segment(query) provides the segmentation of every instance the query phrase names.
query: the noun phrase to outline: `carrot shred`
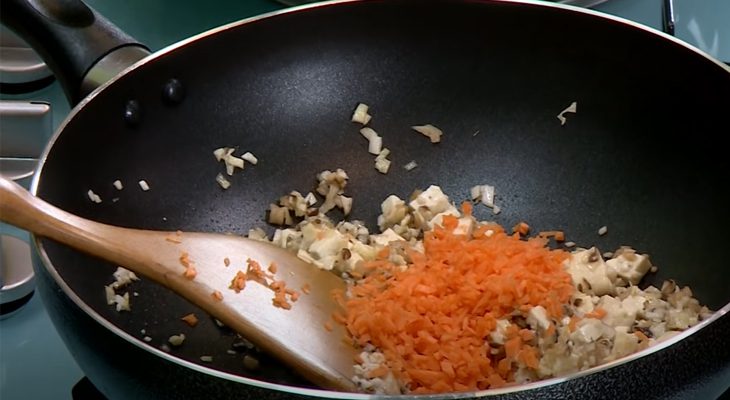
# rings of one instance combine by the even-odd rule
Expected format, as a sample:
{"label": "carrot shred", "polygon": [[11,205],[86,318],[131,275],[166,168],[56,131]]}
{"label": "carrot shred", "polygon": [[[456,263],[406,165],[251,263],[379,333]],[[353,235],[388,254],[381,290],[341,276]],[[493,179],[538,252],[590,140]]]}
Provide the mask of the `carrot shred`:
{"label": "carrot shred", "polygon": [[526,236],[529,232],[530,228],[528,224],[524,222],[519,222],[519,223],[515,225],[512,229],[514,233],[518,233],[523,236]]}
{"label": "carrot shred", "polygon": [[[568,303],[574,291],[571,278],[561,265],[570,255],[565,251],[547,249],[548,239],[538,237],[522,239],[530,230],[526,223],[518,224],[513,235],[509,235],[497,224],[481,224],[475,228],[472,238],[453,233],[459,222],[454,216],[444,216],[442,225],[424,235],[424,254],[415,254],[405,271],[383,258],[363,264],[370,273],[350,289],[350,295],[344,303],[346,311],[346,329],[354,341],[360,345],[371,344],[382,351],[394,376],[408,387],[413,394],[477,390],[500,387],[514,381],[514,373],[518,363],[534,370],[539,364],[537,349],[529,345],[535,338],[534,332],[511,324],[505,330],[504,356],[498,359],[490,355],[490,347],[483,339],[496,329],[498,319],[509,318],[516,309],[525,314],[535,306],[543,306],[552,319],[563,318],[563,305]],[[344,299],[340,293],[332,295],[339,304]],[[556,329],[552,323],[546,333],[553,336]]]}
{"label": "carrot shred", "polygon": [[276,273],[278,269],[277,265],[273,262],[269,265],[268,269],[272,274],[276,274]]}
{"label": "carrot shred", "polygon": [[565,235],[563,231],[555,230],[553,231],[542,231],[538,233],[538,236],[541,237],[547,238],[552,237],[558,242],[564,242],[565,240]]}
{"label": "carrot shred", "polygon": [[306,283],[302,285],[301,290],[304,294],[309,294],[311,289],[309,283]]}
{"label": "carrot shred", "polygon": [[585,318],[590,318],[601,319],[606,316],[607,313],[605,309],[598,307],[591,312],[585,314]]}
{"label": "carrot shred", "polygon": [[568,326],[568,328],[571,333],[575,331],[577,328],[577,324],[580,320],[581,319],[575,316],[572,316],[570,319]]}
{"label": "carrot shred", "polygon": [[212,292],[211,296],[215,299],[219,301],[221,301],[223,300],[223,296],[221,292],[217,290],[216,290]]}
{"label": "carrot shred", "polygon": [[193,312],[182,317],[181,320],[188,324],[189,326],[194,327],[198,324],[199,321],[197,317]]}
{"label": "carrot shred", "polygon": [[468,201],[464,201],[461,205],[462,212],[467,216],[471,216],[473,211],[473,207],[472,203]]}
{"label": "carrot shred", "polygon": [[323,325],[324,325],[324,327],[328,332],[332,332],[334,328],[333,327],[332,323],[330,321],[326,321]]}
{"label": "carrot shred", "polygon": [[638,337],[640,341],[645,342],[643,341],[648,341],[649,339],[643,332],[636,330],[638,331],[634,331],[633,334]]}

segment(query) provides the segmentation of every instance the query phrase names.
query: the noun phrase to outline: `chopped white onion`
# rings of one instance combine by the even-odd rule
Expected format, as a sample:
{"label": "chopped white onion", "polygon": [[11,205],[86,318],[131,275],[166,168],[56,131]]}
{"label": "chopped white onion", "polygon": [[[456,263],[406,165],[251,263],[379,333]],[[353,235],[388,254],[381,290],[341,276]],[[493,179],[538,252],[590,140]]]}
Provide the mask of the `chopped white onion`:
{"label": "chopped white onion", "polygon": [[481,201],[485,205],[490,208],[494,208],[495,206],[494,202],[495,190],[494,186],[488,185],[476,185],[470,189],[470,193],[472,200],[477,201]]}
{"label": "chopped white onion", "polygon": [[564,114],[569,113],[577,113],[577,102],[574,101],[565,109],[559,113],[557,117],[560,121],[562,126],[563,125],[565,124],[567,120]]}
{"label": "chopped white onion", "polygon": [[258,163],[258,159],[250,152],[246,152],[240,157],[244,160],[247,161],[252,164],[255,165]]}
{"label": "chopped white onion", "polygon": [[359,103],[354,112],[351,119],[353,123],[354,122],[360,123],[363,125],[367,125],[371,119],[371,115],[368,114],[369,107],[365,104]]}
{"label": "chopped white onion", "polygon": [[603,226],[598,230],[598,234],[602,236],[606,234],[608,229],[607,226]]}
{"label": "chopped white onion", "polygon": [[405,165],[404,164],[404,169],[408,171],[410,171],[416,168],[417,166],[417,164],[415,160],[413,160],[411,161]]}
{"label": "chopped white onion", "polygon": [[375,155],[379,154],[382,149],[382,138],[378,136],[377,136],[370,140],[368,148],[368,152]]}
{"label": "chopped white onion", "polygon": [[108,305],[112,305],[115,304],[115,293],[113,288],[112,285],[107,285],[109,286],[104,286],[105,290],[105,294],[107,302]]}
{"label": "chopped white onion", "polygon": [[307,203],[307,205],[311,206],[315,204],[316,204],[317,200],[315,195],[311,192],[309,192],[304,198],[304,199]]}
{"label": "chopped white onion", "polygon": [[150,188],[148,184],[145,180],[140,180],[138,183],[140,187],[143,191],[147,191],[151,189]]}
{"label": "chopped white onion", "polygon": [[116,180],[113,182],[113,186],[118,190],[122,190],[123,189],[123,185],[120,180]]}
{"label": "chopped white onion", "polygon": [[244,160],[241,158],[236,157],[232,155],[229,155],[225,160],[226,164],[231,165],[236,168],[243,169],[244,169]]}
{"label": "chopped white onion", "polygon": [[441,141],[441,137],[443,133],[440,129],[430,124],[425,125],[417,126],[412,126],[412,129],[428,137],[432,143],[437,143]]}
{"label": "chopped white onion", "polygon": [[186,338],[186,336],[182,333],[178,335],[173,335],[168,338],[168,342],[172,345],[174,346],[178,346],[182,345]]}
{"label": "chopped white onion", "polygon": [[208,355],[203,355],[205,356],[200,356],[200,360],[203,362],[210,363],[213,361],[213,357]]}
{"label": "chopped white onion", "polygon": [[390,150],[386,148],[383,148],[375,159],[375,169],[384,174],[388,173],[391,163],[391,161],[386,158],[390,153]]}
{"label": "chopped white onion", "polygon": [[101,198],[90,189],[87,193],[88,198],[93,202],[98,204],[102,202]]}
{"label": "chopped white onion", "polygon": [[371,154],[375,154],[375,155],[379,154],[382,148],[382,138],[372,128],[367,127],[360,129],[360,133],[368,140],[369,144],[368,150]]}
{"label": "chopped white onion", "polygon": [[229,148],[226,147],[215,149],[213,153],[217,161],[222,161],[226,154],[231,154],[227,151],[229,151]]}
{"label": "chopped white onion", "polygon": [[231,185],[230,181],[229,181],[220,173],[218,173],[216,177],[216,182],[224,189],[228,189]]}

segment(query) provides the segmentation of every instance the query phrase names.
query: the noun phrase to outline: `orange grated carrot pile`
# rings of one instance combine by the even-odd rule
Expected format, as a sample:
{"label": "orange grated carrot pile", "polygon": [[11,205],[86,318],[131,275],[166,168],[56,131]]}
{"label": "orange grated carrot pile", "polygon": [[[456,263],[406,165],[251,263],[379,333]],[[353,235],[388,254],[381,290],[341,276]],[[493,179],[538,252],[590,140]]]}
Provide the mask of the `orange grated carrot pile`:
{"label": "orange grated carrot pile", "polygon": [[222,301],[223,300],[223,296],[221,292],[217,290],[214,290],[211,295],[214,299],[218,301]]}
{"label": "orange grated carrot pile", "polygon": [[414,394],[476,390],[502,386],[514,380],[514,372],[518,364],[534,369],[540,364],[533,335],[512,323],[506,330],[505,353],[491,354],[486,338],[496,327],[497,319],[510,319],[514,311],[525,316],[531,308],[538,305],[545,308],[549,317],[556,319],[563,317],[563,305],[567,304],[574,291],[570,276],[561,265],[570,255],[562,250],[551,250],[546,247],[547,239],[538,237],[522,240],[519,235],[529,229],[526,224],[516,226],[515,235],[508,235],[500,225],[482,224],[476,228],[472,239],[452,233],[458,224],[456,217],[448,216],[443,219],[443,227],[427,233],[424,239],[425,254],[409,252],[412,262],[405,272],[382,260],[373,261],[378,265],[371,273],[351,289],[351,296],[346,302],[348,332],[361,346],[370,343],[381,350],[396,378],[407,385]]}

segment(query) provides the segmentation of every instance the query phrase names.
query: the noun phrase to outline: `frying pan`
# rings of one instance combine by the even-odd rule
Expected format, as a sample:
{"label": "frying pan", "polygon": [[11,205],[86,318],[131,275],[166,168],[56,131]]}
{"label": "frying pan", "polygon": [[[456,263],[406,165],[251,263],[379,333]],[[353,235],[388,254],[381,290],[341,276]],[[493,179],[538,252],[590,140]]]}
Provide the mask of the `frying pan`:
{"label": "frying pan", "polygon": [[[278,12],[227,25],[184,41],[126,67],[108,57],[120,48],[141,58],[141,46],[76,1],[3,1],[2,23],[27,35],[52,61],[72,102],[80,101],[59,128],[46,151],[31,188],[37,196],[73,213],[106,223],[139,228],[244,233],[256,226],[272,231],[264,219],[268,204],[290,190],[310,191],[322,169],[344,168],[351,178],[346,191],[356,199],[351,217],[374,227],[380,202],[391,193],[405,198],[412,190],[436,183],[457,202],[466,198],[471,185],[495,184],[500,215],[476,208],[476,216],[510,226],[524,219],[536,230],[561,229],[577,244],[611,250],[625,244],[650,254],[660,271],[646,278],[646,285],[673,278],[718,313],[710,319],[667,342],[604,367],[520,387],[448,396],[454,398],[494,395],[503,398],[620,398],[717,397],[730,383],[727,251],[721,241],[730,220],[726,150],[719,144],[730,122],[730,72],[727,67],[677,40],[623,20],[565,6],[519,1],[374,0],[325,3]],[[132,313],[119,313],[106,304],[103,289],[116,268],[41,238],[34,238],[39,287],[54,323],[86,375],[109,398],[367,398],[363,395],[327,392],[314,388],[285,367],[245,346],[235,334],[205,317],[195,329],[185,326],[179,317],[199,310],[170,292],[143,280],[132,285]],[[394,162],[388,175],[378,173],[350,116],[359,101],[371,105],[372,127],[382,135]],[[232,188],[224,191],[214,181],[221,169],[210,153],[220,146],[235,146],[258,156],[260,163],[232,177]],[[108,74],[123,70],[84,98],[92,68],[100,57]],[[442,142],[434,145],[409,129],[410,125],[432,123],[445,131]],[[555,115],[575,100],[579,111],[562,127]],[[171,350],[164,345],[169,335],[185,333],[185,345]],[[260,360],[260,369],[245,369],[240,359],[250,352]],[[85,194],[92,188],[105,201],[94,205]],[[135,186],[143,178],[152,189],[144,193]],[[117,178],[126,184],[120,193],[111,184]],[[402,167],[413,159],[419,166],[410,172]],[[72,5],[77,11],[60,11],[55,5]],[[213,355],[213,363],[200,362],[201,355]],[[90,52],[79,42],[93,38]],[[595,232],[604,224],[609,232],[603,237]]]}

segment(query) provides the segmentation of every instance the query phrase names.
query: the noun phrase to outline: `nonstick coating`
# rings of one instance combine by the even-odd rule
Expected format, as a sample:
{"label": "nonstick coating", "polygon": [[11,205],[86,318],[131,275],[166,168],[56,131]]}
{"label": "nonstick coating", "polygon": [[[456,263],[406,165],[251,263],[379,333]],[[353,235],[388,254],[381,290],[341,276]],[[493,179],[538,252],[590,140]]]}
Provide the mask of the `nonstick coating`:
{"label": "nonstick coating", "polygon": [[[37,195],[64,209],[94,220],[129,227],[170,230],[247,233],[249,228],[264,227],[267,205],[290,190],[311,191],[317,172],[341,167],[351,176],[346,192],[355,199],[351,219],[363,219],[374,230],[380,202],[391,193],[405,198],[415,189],[437,184],[458,203],[467,198],[471,185],[494,184],[502,212],[494,217],[485,207],[475,207],[477,218],[492,219],[508,227],[524,219],[536,231],[561,228],[579,246],[599,246],[604,252],[626,244],[650,255],[660,271],[647,279],[652,284],[671,277],[690,286],[700,300],[717,310],[728,303],[727,249],[720,242],[730,219],[726,149],[719,142],[730,124],[730,75],[724,68],[680,44],[624,23],[572,10],[533,4],[489,2],[392,1],[350,2],[283,14],[226,29],[172,49],[126,74],[94,96],[67,121],[48,154],[37,181]],[[236,334],[220,328],[200,310],[166,290],[143,279],[129,288],[133,311],[119,313],[105,303],[103,285],[111,283],[114,267],[44,240],[41,247],[64,282],[95,313],[136,338],[151,336],[150,348],[160,348],[171,334],[183,333],[188,337],[183,346],[170,350],[177,357],[218,370],[273,382],[308,385],[288,370],[260,354],[262,369],[252,372],[243,367],[242,353],[228,354]],[[349,119],[359,101],[371,105],[372,127],[381,134],[394,162],[387,176],[377,172],[358,126]],[[224,192],[214,180],[223,169],[211,152],[222,145],[253,152],[260,161],[231,177],[232,187]],[[434,145],[408,127],[430,123],[444,130],[443,141]],[[164,100],[163,88],[173,77],[183,85],[185,98],[178,105]],[[579,109],[563,127],[555,116],[575,100]],[[180,318],[193,311],[202,319],[198,326],[190,329]],[[123,118],[129,101],[139,103],[137,118]],[[86,194],[90,188],[103,198],[101,205],[90,202]],[[152,189],[143,193],[136,182],[144,178]],[[413,159],[419,167],[409,172],[402,167]],[[118,192],[111,183],[118,178],[126,185]],[[201,355],[212,355],[213,363],[200,363]],[[596,231],[605,224],[609,233],[600,237]]]}

